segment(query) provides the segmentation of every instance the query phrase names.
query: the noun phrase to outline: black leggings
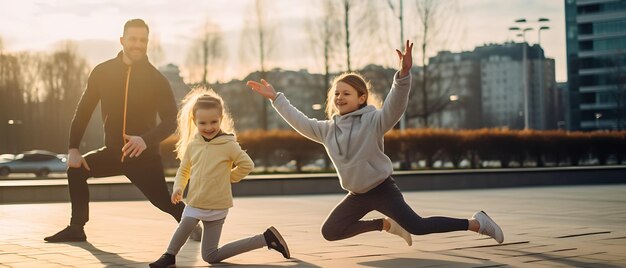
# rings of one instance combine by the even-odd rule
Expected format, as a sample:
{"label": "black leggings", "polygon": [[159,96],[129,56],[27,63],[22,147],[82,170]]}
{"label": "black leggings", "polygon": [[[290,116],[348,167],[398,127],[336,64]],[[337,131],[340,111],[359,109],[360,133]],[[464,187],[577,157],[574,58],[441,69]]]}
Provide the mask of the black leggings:
{"label": "black leggings", "polygon": [[84,157],[90,168],[90,172],[83,167],[79,168],[68,168],[67,172],[70,196],[72,206],[71,225],[84,225],[89,219],[89,192],[87,179],[94,177],[96,178],[120,175],[125,175],[147,198],[153,205],[172,216],[179,222],[185,205],[181,202],[175,205],[171,203],[170,194],[167,187],[160,155],[149,151],[144,151],[140,157],[132,158],[126,157],[123,163],[121,161],[121,151],[108,149],[106,147],[85,154]]}
{"label": "black leggings", "polygon": [[408,206],[394,180],[390,177],[379,185],[366,193],[360,194],[350,193],[333,209],[324,223],[321,230],[323,237],[327,240],[331,241],[345,239],[366,232],[378,230],[382,230],[383,224],[382,219],[368,220],[361,220],[361,218],[371,211],[376,210],[394,220],[406,230],[412,234],[419,235],[434,233],[468,230],[469,223],[467,219],[460,219],[445,217],[433,217],[423,218],[418,215]]}

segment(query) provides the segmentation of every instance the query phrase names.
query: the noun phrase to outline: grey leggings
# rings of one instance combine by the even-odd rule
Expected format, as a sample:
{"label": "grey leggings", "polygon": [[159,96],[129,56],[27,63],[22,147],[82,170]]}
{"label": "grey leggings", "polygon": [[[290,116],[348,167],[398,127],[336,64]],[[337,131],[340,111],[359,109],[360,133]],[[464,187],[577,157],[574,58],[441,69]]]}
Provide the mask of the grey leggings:
{"label": "grey leggings", "polygon": [[331,212],[322,227],[321,231],[324,238],[330,241],[345,239],[363,233],[378,230],[382,230],[383,224],[382,219],[366,220],[361,220],[361,218],[371,211],[376,210],[394,220],[406,230],[412,234],[419,235],[456,231],[467,230],[469,223],[467,219],[460,219],[445,217],[433,217],[423,218],[418,215],[408,206],[394,180],[390,177],[372,190],[362,194],[349,193],[345,197]]}
{"label": "grey leggings", "polygon": [[[216,263],[233,256],[266,246],[265,238],[262,234],[257,235],[231,242],[218,248],[218,244],[225,219],[213,221],[202,221],[204,228],[201,245],[201,253],[203,260],[209,263]],[[168,254],[176,255],[187,240],[196,225],[198,224],[199,220],[191,217],[183,217],[171,240],[167,250]]]}

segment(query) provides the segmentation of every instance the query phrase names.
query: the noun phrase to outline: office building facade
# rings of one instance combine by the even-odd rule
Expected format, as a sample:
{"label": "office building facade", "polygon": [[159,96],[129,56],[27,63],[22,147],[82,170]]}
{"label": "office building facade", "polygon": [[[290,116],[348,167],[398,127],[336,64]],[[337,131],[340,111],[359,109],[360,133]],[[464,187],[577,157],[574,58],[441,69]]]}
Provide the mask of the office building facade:
{"label": "office building facade", "polygon": [[568,130],[624,130],[626,125],[626,111],[625,107],[626,97],[626,1],[620,0],[565,0],[567,52],[569,103],[570,112],[567,117]]}

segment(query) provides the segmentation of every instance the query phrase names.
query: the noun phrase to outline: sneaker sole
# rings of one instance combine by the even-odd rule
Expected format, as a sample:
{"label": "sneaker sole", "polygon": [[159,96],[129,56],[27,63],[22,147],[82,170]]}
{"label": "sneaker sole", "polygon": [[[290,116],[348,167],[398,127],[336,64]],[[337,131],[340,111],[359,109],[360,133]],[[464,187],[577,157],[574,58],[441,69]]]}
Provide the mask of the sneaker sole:
{"label": "sneaker sole", "polygon": [[502,242],[495,240],[500,244],[502,244],[504,240],[504,235],[501,228],[500,227],[486,212],[482,211],[480,212],[483,213],[487,218],[489,220],[493,223],[493,225],[497,227],[497,228],[500,232],[502,235]]}
{"label": "sneaker sole", "polygon": [[[172,265],[170,265],[165,268],[174,268],[178,267],[174,264]],[[150,267],[152,267],[151,265]]]}
{"label": "sneaker sole", "polygon": [[287,254],[287,258],[290,258],[290,252],[287,244],[280,233],[279,233],[275,227],[272,226],[268,228],[274,235],[279,241],[284,248]]}

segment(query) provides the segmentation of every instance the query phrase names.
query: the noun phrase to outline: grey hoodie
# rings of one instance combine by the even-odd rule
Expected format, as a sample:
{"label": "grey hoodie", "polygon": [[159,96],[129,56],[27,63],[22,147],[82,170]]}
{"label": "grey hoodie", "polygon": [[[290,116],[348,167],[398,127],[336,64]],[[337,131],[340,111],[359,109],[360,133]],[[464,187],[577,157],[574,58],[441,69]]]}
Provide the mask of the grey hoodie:
{"label": "grey hoodie", "polygon": [[341,186],[345,190],[356,193],[364,193],[374,188],[393,173],[392,161],[384,154],[383,141],[383,135],[398,122],[407,106],[411,80],[411,75],[398,79],[399,73],[395,73],[394,82],[388,95],[384,102],[383,107],[379,110],[370,105],[344,115],[337,115],[331,120],[323,120],[311,119],[290,104],[287,98],[280,92],[272,104],[274,108],[290,126],[302,135],[324,146],[337,171]]}

